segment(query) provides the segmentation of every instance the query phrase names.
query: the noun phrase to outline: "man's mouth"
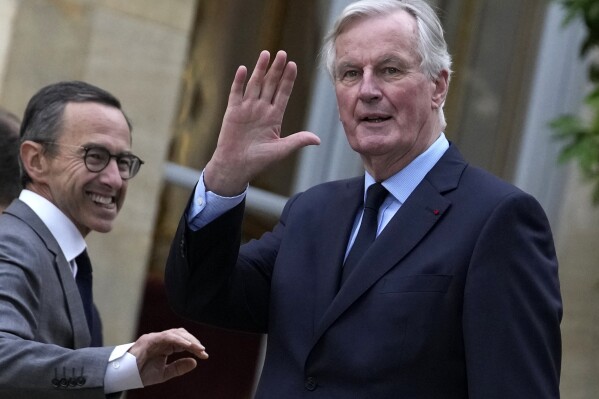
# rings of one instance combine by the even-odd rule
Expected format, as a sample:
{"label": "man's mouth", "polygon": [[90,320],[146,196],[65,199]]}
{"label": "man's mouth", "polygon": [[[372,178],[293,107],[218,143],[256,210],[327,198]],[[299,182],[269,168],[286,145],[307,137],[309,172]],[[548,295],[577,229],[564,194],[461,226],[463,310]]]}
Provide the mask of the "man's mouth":
{"label": "man's mouth", "polygon": [[370,117],[366,117],[362,118],[362,122],[375,123],[379,123],[384,122],[392,118],[388,117],[378,116],[372,116]]}
{"label": "man's mouth", "polygon": [[114,204],[115,200],[115,197],[111,196],[105,196],[95,193],[89,193],[88,191],[88,195],[91,200],[97,204],[105,206],[109,205]]}

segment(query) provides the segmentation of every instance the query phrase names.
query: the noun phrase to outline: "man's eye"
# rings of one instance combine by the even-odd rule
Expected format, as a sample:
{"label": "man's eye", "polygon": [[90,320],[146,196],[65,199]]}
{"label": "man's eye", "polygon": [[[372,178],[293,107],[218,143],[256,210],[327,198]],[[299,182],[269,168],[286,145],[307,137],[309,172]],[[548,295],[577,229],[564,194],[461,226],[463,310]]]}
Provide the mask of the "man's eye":
{"label": "man's eye", "polygon": [[87,154],[87,157],[96,160],[101,160],[105,159],[106,155],[104,152],[100,151],[89,150]]}
{"label": "man's eye", "polygon": [[124,167],[129,168],[130,166],[133,162],[131,158],[129,157],[123,157],[119,159],[118,162],[119,165]]}
{"label": "man's eye", "polygon": [[394,74],[398,74],[400,72],[398,68],[392,67],[386,67],[384,70],[385,74],[394,75]]}
{"label": "man's eye", "polygon": [[359,77],[359,72],[355,70],[348,70],[350,71],[345,71],[342,75],[342,79],[345,80],[352,80],[358,77]]}

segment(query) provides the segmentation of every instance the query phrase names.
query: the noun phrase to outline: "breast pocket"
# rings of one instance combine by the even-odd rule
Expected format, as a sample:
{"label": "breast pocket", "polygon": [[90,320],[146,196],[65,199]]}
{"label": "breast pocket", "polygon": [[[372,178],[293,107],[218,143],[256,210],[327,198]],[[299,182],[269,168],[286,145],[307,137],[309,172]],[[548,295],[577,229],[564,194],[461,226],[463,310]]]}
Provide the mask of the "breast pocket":
{"label": "breast pocket", "polygon": [[446,293],[450,285],[453,276],[449,275],[412,275],[410,276],[392,276],[385,279],[379,290],[380,293],[398,293],[431,292]]}

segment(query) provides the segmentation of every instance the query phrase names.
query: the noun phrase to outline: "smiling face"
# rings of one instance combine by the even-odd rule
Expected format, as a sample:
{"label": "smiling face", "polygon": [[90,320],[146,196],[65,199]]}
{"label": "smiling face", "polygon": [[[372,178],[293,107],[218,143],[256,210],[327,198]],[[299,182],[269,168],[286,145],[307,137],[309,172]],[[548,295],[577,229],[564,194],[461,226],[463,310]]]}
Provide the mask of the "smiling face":
{"label": "smiling face", "polygon": [[442,129],[438,113],[446,94],[448,73],[444,70],[434,82],[420,70],[421,59],[417,51],[418,35],[416,21],[413,16],[402,10],[387,15],[363,18],[352,22],[335,40],[335,87],[340,117],[350,146],[361,155],[366,169],[376,180],[384,180],[399,171],[430,146],[438,137]]}
{"label": "smiling face", "polygon": [[131,134],[126,120],[121,110],[105,105],[91,102],[77,103],[73,102],[67,104],[64,111],[61,132],[58,136],[57,153],[52,156],[46,152],[42,157],[43,171],[41,180],[32,184],[42,189],[36,191],[52,202],[74,223],[84,237],[91,231],[107,232],[112,229],[113,222],[124,202],[128,183],[120,177],[116,161],[112,158],[105,169],[97,173],[88,171],[83,160],[84,151],[81,147],[99,146],[107,149],[113,154],[131,152]]}

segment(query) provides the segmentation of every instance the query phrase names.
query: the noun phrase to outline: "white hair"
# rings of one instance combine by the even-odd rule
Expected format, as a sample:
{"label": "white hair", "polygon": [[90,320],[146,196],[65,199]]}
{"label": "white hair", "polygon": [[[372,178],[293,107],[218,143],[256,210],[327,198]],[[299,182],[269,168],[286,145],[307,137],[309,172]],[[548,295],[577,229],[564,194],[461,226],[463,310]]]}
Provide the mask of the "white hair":
{"label": "white hair", "polygon": [[[360,19],[389,14],[396,11],[403,10],[413,16],[416,21],[418,34],[417,51],[421,59],[420,69],[431,79],[436,80],[443,69],[448,72],[448,83],[451,73],[451,57],[448,51],[441,23],[434,9],[425,0],[361,0],[350,4],[345,8],[337,19],[332,29],[325,38],[321,53],[322,60],[331,78],[335,81],[335,43],[338,37],[347,27],[351,23]],[[445,121],[442,106],[439,110],[441,123],[445,126]]]}

